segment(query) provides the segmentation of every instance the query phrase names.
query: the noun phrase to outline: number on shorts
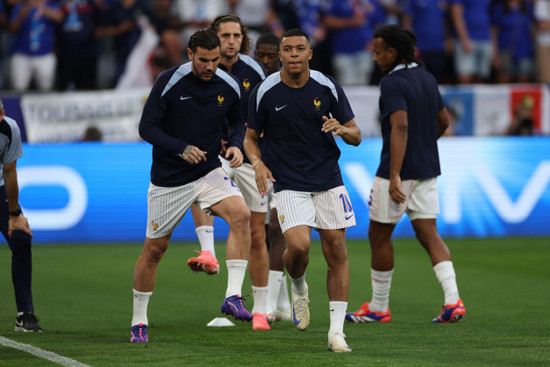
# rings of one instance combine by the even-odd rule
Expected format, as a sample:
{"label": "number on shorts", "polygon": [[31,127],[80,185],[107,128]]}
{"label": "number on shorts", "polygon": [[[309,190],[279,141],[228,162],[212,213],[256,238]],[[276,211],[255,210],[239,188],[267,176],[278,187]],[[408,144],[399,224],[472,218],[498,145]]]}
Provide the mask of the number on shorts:
{"label": "number on shorts", "polygon": [[224,179],[225,180],[229,180],[232,187],[237,187],[234,183],[229,177],[225,176]]}
{"label": "number on shorts", "polygon": [[347,213],[352,213],[353,211],[353,209],[350,201],[347,195],[343,194],[340,194],[339,196],[342,201],[343,205],[344,212]]}

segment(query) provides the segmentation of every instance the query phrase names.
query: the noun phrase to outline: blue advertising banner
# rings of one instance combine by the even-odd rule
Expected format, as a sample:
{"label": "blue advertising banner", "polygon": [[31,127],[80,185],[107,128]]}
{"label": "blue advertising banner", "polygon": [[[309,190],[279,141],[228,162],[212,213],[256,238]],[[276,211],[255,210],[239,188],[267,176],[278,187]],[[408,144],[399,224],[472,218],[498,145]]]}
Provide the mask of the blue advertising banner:
{"label": "blue advertising banner", "polygon": [[[99,143],[79,143],[73,144],[24,145],[24,155],[18,162],[18,171],[21,205],[30,222],[36,243],[85,242],[109,242],[144,241],[147,212],[147,192],[151,159],[151,145],[144,143],[112,144]],[[443,237],[526,236],[550,236],[550,138],[468,138],[443,138],[439,141],[442,172],[438,182],[439,188],[441,213],[438,219],[438,227]],[[366,239],[369,220],[368,205],[371,183],[378,165],[381,147],[381,139],[365,139],[358,148],[339,143],[342,153],[340,161],[342,172],[357,218],[357,226],[348,230],[348,238]],[[188,213],[174,232],[173,241],[197,241],[191,215]],[[396,227],[395,235],[403,237],[415,236],[406,215]],[[229,229],[223,220],[215,218],[215,236],[217,240],[225,239]]]}

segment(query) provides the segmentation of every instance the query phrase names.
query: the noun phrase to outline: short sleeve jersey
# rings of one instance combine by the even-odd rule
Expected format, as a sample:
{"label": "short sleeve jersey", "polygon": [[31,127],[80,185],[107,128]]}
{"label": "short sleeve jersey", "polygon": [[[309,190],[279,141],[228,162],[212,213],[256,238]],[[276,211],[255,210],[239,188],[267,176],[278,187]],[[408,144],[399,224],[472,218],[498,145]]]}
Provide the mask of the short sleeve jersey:
{"label": "short sleeve jersey", "polygon": [[[0,162],[2,165],[12,163],[19,159],[23,154],[21,137],[19,128],[16,121],[6,116],[0,123]],[[4,180],[3,175],[0,175],[0,186],[4,186]]]}
{"label": "short sleeve jersey", "polygon": [[[166,70],[157,79],[145,104],[140,123],[139,131],[142,138],[153,145],[153,161],[151,171],[151,182],[157,186],[170,187],[183,185],[196,180],[221,165],[218,156],[221,146],[223,124],[227,121],[229,133],[229,146],[235,146],[242,150],[242,144],[245,128],[242,116],[240,102],[241,91],[237,79],[218,68],[211,81],[203,81],[192,73],[191,61],[183,65]],[[180,155],[189,144],[207,152],[207,161],[192,165],[184,161]]]}
{"label": "short sleeve jersey", "polygon": [[389,118],[392,113],[401,110],[407,111],[408,123],[408,134],[406,150],[400,174],[402,180],[431,178],[440,175],[440,166],[437,143],[437,127],[438,123],[437,114],[444,106],[435,78],[422,67],[412,64],[407,68],[402,64],[383,77],[380,83],[380,94],[379,105],[381,113],[383,145],[380,165],[377,171],[377,176],[389,179],[391,153],[390,144],[391,126]]}
{"label": "short sleeve jersey", "polygon": [[252,92],[250,100],[248,127],[264,134],[265,149],[269,159],[269,167],[276,180],[274,187],[275,191],[288,190],[315,192],[325,191],[343,184],[338,162],[340,151],[332,133],[325,133],[320,130],[324,122],[321,116],[334,117],[343,125],[354,118],[349,102],[342,89],[333,78],[311,69],[309,80],[302,88],[293,88],[282,82],[280,72],[272,74]]}

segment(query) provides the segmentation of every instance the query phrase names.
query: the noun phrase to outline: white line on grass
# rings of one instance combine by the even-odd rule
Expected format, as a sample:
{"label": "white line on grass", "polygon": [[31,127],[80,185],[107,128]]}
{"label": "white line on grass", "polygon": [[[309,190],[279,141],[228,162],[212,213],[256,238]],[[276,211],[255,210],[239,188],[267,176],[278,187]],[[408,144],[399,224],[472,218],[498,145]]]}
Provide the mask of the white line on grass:
{"label": "white line on grass", "polygon": [[0,345],[2,345],[23,351],[36,356],[40,358],[45,359],[63,366],[70,367],[90,367],[90,366],[63,356],[59,355],[55,353],[38,348],[28,344],[21,343],[8,339],[4,337],[0,336]]}

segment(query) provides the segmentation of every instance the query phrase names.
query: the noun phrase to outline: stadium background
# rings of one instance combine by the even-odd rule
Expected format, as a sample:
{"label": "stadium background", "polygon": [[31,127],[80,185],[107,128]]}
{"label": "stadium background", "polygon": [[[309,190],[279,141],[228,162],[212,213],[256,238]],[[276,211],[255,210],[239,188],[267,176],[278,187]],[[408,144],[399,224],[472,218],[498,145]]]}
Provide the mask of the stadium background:
{"label": "stadium background", "polygon": [[[21,204],[33,228],[36,243],[54,243],[73,242],[82,243],[143,241],[146,216],[146,196],[151,158],[151,145],[139,141],[137,126],[148,89],[137,89],[123,91],[109,91],[14,95],[2,96],[8,115],[19,122],[26,142],[24,148],[25,155],[18,161]],[[550,117],[549,88],[544,85],[477,86],[441,87],[445,101],[455,112],[454,136],[442,138],[439,142],[443,174],[439,182],[442,213],[437,222],[443,237],[550,236],[550,156]],[[371,87],[345,88],[364,136],[362,144],[357,148],[341,144],[341,169],[356,212],[358,225],[349,230],[349,239],[365,239],[368,225],[368,201],[371,180],[377,168],[381,146],[378,123],[378,89]],[[517,107],[526,95],[531,99],[533,121],[537,137],[503,137]],[[173,235],[175,240],[196,241],[191,215],[187,215]],[[102,132],[104,142],[80,142],[86,127],[97,126]],[[404,218],[397,227],[396,235],[402,237],[414,236],[408,219]],[[224,240],[229,229],[223,221],[216,219],[215,239]]]}

